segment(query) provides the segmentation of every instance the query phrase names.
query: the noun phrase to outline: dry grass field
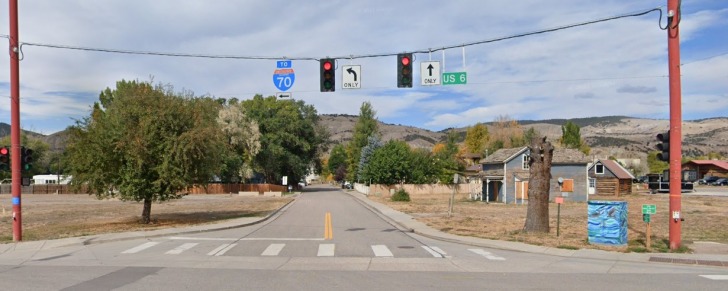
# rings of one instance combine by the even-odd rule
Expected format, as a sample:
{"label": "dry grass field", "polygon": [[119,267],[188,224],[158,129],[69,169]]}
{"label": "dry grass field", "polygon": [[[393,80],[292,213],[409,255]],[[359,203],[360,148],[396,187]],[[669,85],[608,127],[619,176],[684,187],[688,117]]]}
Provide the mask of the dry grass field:
{"label": "dry grass field", "polygon": [[[668,251],[668,227],[669,203],[667,194],[635,194],[619,197],[607,197],[591,196],[591,200],[609,200],[628,201],[628,247],[611,247],[588,244],[587,223],[587,202],[566,202],[560,206],[559,236],[557,236],[557,204],[551,203],[549,211],[551,232],[547,234],[528,234],[522,232],[527,212],[527,205],[519,205],[470,201],[463,197],[457,197],[452,216],[448,217],[448,202],[450,195],[420,195],[413,197],[411,202],[393,202],[386,198],[369,196],[374,200],[411,215],[416,219],[436,229],[453,234],[491,239],[524,242],[529,244],[571,249],[591,248],[618,251],[627,251],[642,252],[646,251],[645,242],[646,223],[642,219],[642,204],[655,204],[658,212],[651,218],[652,240],[651,252]],[[695,241],[728,242],[728,197],[709,197],[682,195],[682,208],[684,220],[682,227],[682,240],[685,245]]]}
{"label": "dry grass field", "polygon": [[[262,217],[278,209],[293,199],[289,197],[278,198],[266,197],[242,197],[235,195],[189,195],[176,200],[152,204],[152,224],[144,225],[139,223],[143,205],[139,202],[123,202],[115,199],[109,200],[99,200],[92,196],[83,194],[73,195],[35,195],[22,195],[23,241],[53,239],[106,233],[156,229],[210,223],[226,219],[244,217]],[[0,243],[12,241],[12,208],[10,204],[10,195],[4,193],[0,198]]]}

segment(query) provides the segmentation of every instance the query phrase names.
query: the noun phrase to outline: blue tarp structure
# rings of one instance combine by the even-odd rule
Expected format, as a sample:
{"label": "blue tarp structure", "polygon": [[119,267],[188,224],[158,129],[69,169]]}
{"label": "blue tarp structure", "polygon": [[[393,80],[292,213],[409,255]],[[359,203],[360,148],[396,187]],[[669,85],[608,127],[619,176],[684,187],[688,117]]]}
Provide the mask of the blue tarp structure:
{"label": "blue tarp structure", "polygon": [[626,201],[588,201],[588,241],[592,244],[598,244],[618,246],[622,246],[627,244],[627,226],[628,210]]}

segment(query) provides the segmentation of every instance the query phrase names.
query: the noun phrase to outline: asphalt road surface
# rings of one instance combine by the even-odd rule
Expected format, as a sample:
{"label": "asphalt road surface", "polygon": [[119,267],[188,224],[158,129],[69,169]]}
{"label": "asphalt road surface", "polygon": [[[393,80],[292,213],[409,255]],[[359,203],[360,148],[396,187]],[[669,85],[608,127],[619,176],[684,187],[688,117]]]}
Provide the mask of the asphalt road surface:
{"label": "asphalt road surface", "polygon": [[16,249],[12,252],[0,254],[0,283],[2,290],[321,290],[523,290],[725,290],[728,285],[728,268],[625,261],[611,258],[600,259],[557,256],[491,249],[435,240],[404,231],[351,196],[334,187],[309,187],[291,204],[266,222],[250,226],[218,231],[143,239],[136,239],[88,245],[78,245],[40,250]]}

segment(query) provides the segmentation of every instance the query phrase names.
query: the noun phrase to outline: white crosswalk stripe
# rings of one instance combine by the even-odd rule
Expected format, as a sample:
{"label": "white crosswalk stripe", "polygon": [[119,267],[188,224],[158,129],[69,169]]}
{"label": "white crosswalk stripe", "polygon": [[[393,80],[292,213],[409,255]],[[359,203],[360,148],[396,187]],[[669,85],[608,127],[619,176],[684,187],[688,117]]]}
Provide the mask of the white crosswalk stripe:
{"label": "white crosswalk stripe", "polygon": [[[223,244],[215,245],[208,244],[204,247],[210,247],[212,250],[206,253],[207,256],[222,256],[229,251],[236,247],[239,243],[227,243]],[[370,245],[374,257],[392,258],[396,255],[383,243],[378,245]],[[286,243],[270,243],[259,256],[279,256],[286,246]],[[336,257],[336,244],[330,243],[328,244],[318,244],[317,257]],[[422,249],[433,258],[452,258],[452,256],[437,246],[421,245]],[[184,243],[164,253],[168,255],[179,255],[200,245],[199,243]],[[160,244],[160,242],[147,242],[123,251],[122,254],[133,254],[141,252]],[[494,254],[483,249],[467,249],[468,251],[481,256],[489,260],[500,261],[506,260],[505,258]],[[714,280],[728,280],[728,276],[714,275],[702,275],[702,277]],[[411,256],[415,253],[398,253],[397,256]],[[421,250],[418,256],[427,256]]]}
{"label": "white crosswalk stripe", "polygon": [[261,255],[264,256],[277,256],[282,250],[285,246],[285,244],[270,244],[264,251]]}
{"label": "white crosswalk stripe", "polygon": [[165,254],[172,255],[177,255],[198,245],[198,243],[186,243],[166,252]]}
{"label": "white crosswalk stripe", "polygon": [[371,247],[376,257],[393,257],[393,255],[391,251],[385,246],[387,245],[372,245]]}
{"label": "white crosswalk stripe", "polygon": [[235,243],[231,244],[225,244],[221,245],[213,250],[206,255],[210,256],[220,256],[222,255],[237,245],[238,244]]}
{"label": "white crosswalk stripe", "polygon": [[137,253],[141,251],[159,244],[159,242],[149,242],[142,244],[133,248],[123,251],[122,254],[130,254]]}
{"label": "white crosswalk stripe", "polygon": [[439,258],[443,258],[444,256],[444,252],[442,252],[442,250],[436,247],[422,245],[423,250],[424,249],[434,257]]}
{"label": "white crosswalk stripe", "polygon": [[490,260],[501,260],[499,261],[505,260],[505,258],[493,255],[493,254],[489,252],[482,249],[467,249],[470,251],[477,254],[482,256]]}
{"label": "white crosswalk stripe", "polygon": [[335,244],[319,244],[319,246],[317,256],[321,257],[328,256],[334,256],[335,252]]}
{"label": "white crosswalk stripe", "polygon": [[728,280],[728,275],[700,275],[700,277],[702,277],[713,280]]}

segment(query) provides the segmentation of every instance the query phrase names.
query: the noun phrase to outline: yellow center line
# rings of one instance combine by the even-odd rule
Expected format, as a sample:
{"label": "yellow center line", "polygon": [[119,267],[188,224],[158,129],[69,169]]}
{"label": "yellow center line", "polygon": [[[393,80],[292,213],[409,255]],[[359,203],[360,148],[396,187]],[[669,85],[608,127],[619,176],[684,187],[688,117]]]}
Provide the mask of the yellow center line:
{"label": "yellow center line", "polygon": [[330,212],[326,212],[325,216],[325,220],[324,239],[329,240],[333,239],[333,230],[332,225],[331,216]]}

